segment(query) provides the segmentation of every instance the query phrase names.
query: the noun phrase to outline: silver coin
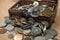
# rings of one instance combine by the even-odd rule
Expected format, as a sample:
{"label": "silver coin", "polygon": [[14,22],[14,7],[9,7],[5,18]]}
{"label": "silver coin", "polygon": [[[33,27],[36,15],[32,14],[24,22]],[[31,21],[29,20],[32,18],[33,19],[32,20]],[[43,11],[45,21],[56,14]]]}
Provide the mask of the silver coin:
{"label": "silver coin", "polygon": [[40,12],[42,12],[46,9],[47,5],[41,5],[40,8]]}
{"label": "silver coin", "polygon": [[7,15],[5,18],[5,23],[10,23],[11,21],[9,17]]}
{"label": "silver coin", "polygon": [[29,29],[25,30],[23,30],[23,34],[28,35],[30,34],[31,30]]}
{"label": "silver coin", "polygon": [[21,26],[22,24],[18,22],[14,24]]}
{"label": "silver coin", "polygon": [[58,34],[58,32],[54,29],[49,29],[45,31],[48,33],[49,33],[54,36]]}
{"label": "silver coin", "polygon": [[14,26],[10,24],[9,23],[6,27],[6,30],[13,30],[14,28]]}
{"label": "silver coin", "polygon": [[57,32],[53,29],[49,29],[45,31],[47,32],[46,33],[45,37],[46,39],[50,39],[54,38],[57,34]]}
{"label": "silver coin", "polygon": [[0,22],[0,27],[3,27],[7,25],[5,22]]}
{"label": "silver coin", "polygon": [[33,37],[31,36],[25,36],[24,35],[23,40],[33,40]]}
{"label": "silver coin", "polygon": [[55,37],[49,34],[48,33],[45,37],[46,40],[54,38]]}
{"label": "silver coin", "polygon": [[55,40],[53,39],[47,39],[50,40]]}
{"label": "silver coin", "polygon": [[40,15],[40,11],[36,11],[36,12],[33,11],[30,15],[30,16],[35,17],[41,16]]}
{"label": "silver coin", "polygon": [[18,27],[18,31],[17,29],[18,33],[22,34],[23,33],[23,29],[19,28]]}
{"label": "silver coin", "polygon": [[36,36],[34,40],[45,40],[45,37],[39,36],[37,36],[37,38]]}
{"label": "silver coin", "polygon": [[9,32],[11,31],[6,31],[6,34],[10,35],[8,34],[13,34],[14,32],[15,31]]}
{"label": "silver coin", "polygon": [[32,7],[28,9],[28,12],[31,13],[33,12],[33,8],[35,7]]}
{"label": "silver coin", "polygon": [[42,31],[41,30],[39,27],[34,27],[35,25],[32,27],[32,31],[31,31],[33,35],[36,35],[41,34]]}
{"label": "silver coin", "polygon": [[47,28],[49,25],[50,24],[46,21],[42,21],[42,24],[46,26]]}

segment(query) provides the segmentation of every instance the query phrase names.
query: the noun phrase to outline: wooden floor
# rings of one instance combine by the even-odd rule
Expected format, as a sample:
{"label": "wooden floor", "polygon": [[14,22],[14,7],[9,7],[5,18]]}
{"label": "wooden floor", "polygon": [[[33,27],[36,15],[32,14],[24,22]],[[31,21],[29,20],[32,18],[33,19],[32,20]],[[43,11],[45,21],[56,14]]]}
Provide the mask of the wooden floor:
{"label": "wooden floor", "polygon": [[[18,1],[12,0],[0,0],[0,22],[3,22],[4,21],[4,17],[7,16],[9,16],[8,11],[9,8],[17,2]],[[57,30],[58,34],[56,38],[58,38],[58,40],[60,40],[60,0],[58,2],[58,6],[57,10],[58,8],[57,13],[56,20],[52,27],[53,28],[56,30]],[[0,34],[0,40],[7,40],[11,40],[9,39],[8,38],[6,34]]]}

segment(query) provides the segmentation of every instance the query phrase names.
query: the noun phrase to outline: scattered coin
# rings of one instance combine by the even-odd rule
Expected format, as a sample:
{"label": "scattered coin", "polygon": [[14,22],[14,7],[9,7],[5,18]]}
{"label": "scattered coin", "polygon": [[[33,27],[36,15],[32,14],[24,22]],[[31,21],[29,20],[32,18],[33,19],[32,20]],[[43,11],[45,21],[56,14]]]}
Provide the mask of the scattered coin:
{"label": "scattered coin", "polygon": [[23,30],[23,34],[28,35],[30,34],[31,30],[29,29],[25,30]]}
{"label": "scattered coin", "polygon": [[25,36],[24,35],[23,40],[33,40],[33,37],[31,36]]}
{"label": "scattered coin", "polygon": [[3,27],[5,27],[7,24],[4,22],[0,22],[0,28]]}
{"label": "scattered coin", "polygon": [[5,23],[7,23],[7,24],[11,22],[10,18],[7,16],[5,18]]}
{"label": "scattered coin", "polygon": [[6,33],[8,36],[8,38],[12,39],[14,37],[13,33],[14,35],[14,31],[10,32],[11,31],[7,31]]}
{"label": "scattered coin", "polygon": [[23,29],[19,28],[17,29],[18,33],[23,34]]}
{"label": "scattered coin", "polygon": [[39,36],[37,38],[36,36],[34,40],[45,40],[45,37]]}
{"label": "scattered coin", "polygon": [[0,34],[2,34],[6,33],[6,29],[4,28],[0,28]]}
{"label": "scattered coin", "polygon": [[52,34],[50,35],[56,36],[58,34],[56,30],[54,29],[49,29],[47,30],[46,31],[46,32]]}
{"label": "scattered coin", "polygon": [[41,34],[42,31],[41,30],[39,27],[35,27],[35,24],[32,28],[32,31],[31,31],[33,35],[36,35]]}
{"label": "scattered coin", "polygon": [[13,30],[14,28],[15,27],[10,24],[9,23],[6,27],[6,30]]}

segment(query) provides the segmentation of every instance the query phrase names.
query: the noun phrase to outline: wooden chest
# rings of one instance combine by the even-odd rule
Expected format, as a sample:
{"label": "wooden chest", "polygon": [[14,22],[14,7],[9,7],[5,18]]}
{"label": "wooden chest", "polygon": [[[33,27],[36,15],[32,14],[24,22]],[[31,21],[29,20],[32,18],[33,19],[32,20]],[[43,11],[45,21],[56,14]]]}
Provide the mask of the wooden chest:
{"label": "wooden chest", "polygon": [[[39,5],[48,5],[50,9],[51,7],[52,9],[50,10],[52,10],[51,14],[49,11],[50,15],[51,16],[45,16],[45,14],[43,13],[47,13],[45,12],[41,12],[44,14],[43,16],[36,17],[32,17],[28,15],[29,16],[24,16],[26,15],[21,12],[22,11],[17,10],[13,10],[13,8],[17,6],[18,4],[18,6],[29,5],[33,3],[35,1],[33,0],[34,1],[30,0],[21,0],[19,1],[8,10],[9,11],[9,15],[10,17],[14,17],[20,21],[20,18],[23,17],[27,19],[31,17],[31,18],[35,18],[33,19],[37,22],[41,21],[45,21],[44,20],[49,22],[50,25],[48,26],[52,26],[51,25],[55,20],[56,15],[57,11],[57,7],[58,1],[56,0],[42,0],[38,1],[39,3]],[[48,13],[48,10],[47,11]]]}

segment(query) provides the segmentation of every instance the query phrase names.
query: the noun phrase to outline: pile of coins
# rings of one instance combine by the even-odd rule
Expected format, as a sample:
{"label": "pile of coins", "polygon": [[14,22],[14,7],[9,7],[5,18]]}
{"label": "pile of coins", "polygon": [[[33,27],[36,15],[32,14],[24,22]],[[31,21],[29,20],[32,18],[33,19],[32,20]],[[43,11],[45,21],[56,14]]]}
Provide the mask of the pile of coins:
{"label": "pile of coins", "polygon": [[[47,5],[42,4],[44,5],[39,5],[39,2],[35,1],[34,2],[33,4],[20,6],[21,5],[17,4],[18,5],[11,9],[13,10],[22,12],[24,15],[25,13],[25,16],[31,15],[29,16],[33,17],[38,17],[42,16],[47,17],[51,17],[52,13],[53,15],[54,6],[51,7]],[[22,13],[20,13],[20,14],[21,14]]]}
{"label": "pile of coins", "polygon": [[[39,2],[35,1],[34,2],[33,4],[20,6],[18,4],[16,7],[12,8],[12,10],[19,11],[21,12],[21,16],[23,13],[27,18],[24,17],[24,16],[19,19],[21,20],[17,20],[20,18],[17,19],[16,17],[10,17],[6,16],[5,19],[5,21],[0,23],[0,30],[2,34],[2,32],[5,33],[6,32],[7,33],[9,38],[13,38],[15,36],[13,35],[14,33],[21,34],[23,35],[23,39],[21,40],[55,40],[55,35],[56,37],[57,33],[54,29],[49,28],[48,30],[49,25],[50,25],[48,21],[44,20],[38,21],[36,21],[36,16],[38,18],[40,16],[50,17],[53,13],[53,8],[48,6],[49,5],[39,5]],[[17,28],[15,28],[15,26],[20,26]],[[27,17],[28,16],[30,17]],[[34,18],[35,18],[35,19],[34,20]]]}

